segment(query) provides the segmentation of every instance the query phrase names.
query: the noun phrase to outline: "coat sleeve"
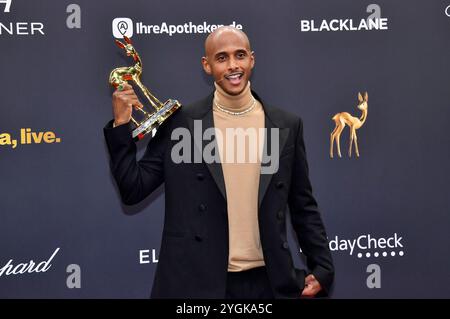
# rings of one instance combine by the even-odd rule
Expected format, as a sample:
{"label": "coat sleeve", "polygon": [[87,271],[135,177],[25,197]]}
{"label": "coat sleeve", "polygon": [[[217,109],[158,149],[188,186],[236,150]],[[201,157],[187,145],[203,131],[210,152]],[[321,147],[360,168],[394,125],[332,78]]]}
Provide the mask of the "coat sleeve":
{"label": "coat sleeve", "polygon": [[131,129],[129,124],[112,127],[112,120],[104,127],[104,134],[110,158],[110,169],[119,189],[122,201],[125,205],[132,205],[141,201],[149,195],[163,183],[164,179],[164,155],[168,140],[166,123],[161,125],[154,137],[148,143],[144,156],[138,162],[136,159],[136,145],[131,136]]}
{"label": "coat sleeve", "polygon": [[301,248],[307,259],[307,265],[312,273],[322,286],[324,294],[328,294],[334,278],[334,268],[331,253],[329,249],[327,237],[325,229],[317,203],[312,193],[312,187],[309,179],[308,166],[304,141],[303,136],[303,125],[301,119],[299,119],[295,145],[295,162],[293,168],[293,172],[288,201],[290,211],[292,225],[295,232]]}

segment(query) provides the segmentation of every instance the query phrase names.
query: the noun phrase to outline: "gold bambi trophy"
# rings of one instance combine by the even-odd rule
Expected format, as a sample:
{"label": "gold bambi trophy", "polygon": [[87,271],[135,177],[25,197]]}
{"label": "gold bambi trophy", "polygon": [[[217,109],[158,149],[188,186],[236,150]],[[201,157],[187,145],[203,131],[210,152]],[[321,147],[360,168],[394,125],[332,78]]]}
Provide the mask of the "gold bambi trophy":
{"label": "gold bambi trophy", "polygon": [[118,40],[114,41],[120,48],[125,50],[127,55],[132,57],[136,63],[133,66],[116,68],[110,72],[109,83],[115,88],[131,80],[137,85],[148,100],[155,112],[149,112],[139,108],[138,111],[142,114],[138,120],[132,116],[131,120],[136,127],[132,130],[132,138],[136,141],[140,140],[154,129],[158,127],[172,114],[182,105],[177,100],[169,99],[163,104],[143,85],[140,79],[142,72],[142,62],[139,55],[133,46],[130,39],[124,35],[125,44]]}

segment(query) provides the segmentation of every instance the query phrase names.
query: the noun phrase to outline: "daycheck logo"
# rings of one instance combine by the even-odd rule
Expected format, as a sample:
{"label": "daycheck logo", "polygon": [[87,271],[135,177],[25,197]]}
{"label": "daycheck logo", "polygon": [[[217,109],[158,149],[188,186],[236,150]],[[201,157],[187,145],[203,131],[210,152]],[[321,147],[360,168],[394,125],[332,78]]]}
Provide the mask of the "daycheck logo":
{"label": "daycheck logo", "polygon": [[393,235],[385,237],[376,237],[370,234],[364,234],[352,239],[347,239],[337,236],[337,235],[329,241],[329,246],[331,251],[348,253],[351,257],[356,255],[359,258],[377,258],[394,257],[398,256],[401,257],[405,255],[405,250],[403,237],[395,233]]}

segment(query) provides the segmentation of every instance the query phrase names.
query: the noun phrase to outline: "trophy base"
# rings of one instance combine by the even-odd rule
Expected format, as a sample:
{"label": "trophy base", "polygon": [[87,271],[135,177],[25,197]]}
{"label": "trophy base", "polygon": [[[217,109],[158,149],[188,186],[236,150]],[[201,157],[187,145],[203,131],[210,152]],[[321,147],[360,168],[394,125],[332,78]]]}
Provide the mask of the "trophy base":
{"label": "trophy base", "polygon": [[153,131],[153,129],[157,128],[172,114],[182,105],[176,100],[168,99],[163,105],[160,109],[153,113],[138,126],[132,131],[132,136],[133,140],[137,141],[142,139],[149,133]]}

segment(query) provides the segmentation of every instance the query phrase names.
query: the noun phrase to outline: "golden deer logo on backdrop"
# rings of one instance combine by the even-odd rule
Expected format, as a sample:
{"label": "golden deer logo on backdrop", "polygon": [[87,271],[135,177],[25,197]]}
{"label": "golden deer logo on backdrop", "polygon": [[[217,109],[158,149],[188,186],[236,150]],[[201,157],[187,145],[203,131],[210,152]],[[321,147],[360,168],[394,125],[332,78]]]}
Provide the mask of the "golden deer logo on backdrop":
{"label": "golden deer logo on backdrop", "polygon": [[336,126],[331,134],[330,139],[330,157],[333,158],[333,146],[335,140],[336,142],[338,156],[341,157],[340,144],[340,136],[346,125],[349,127],[350,140],[349,151],[349,157],[351,157],[352,149],[352,145],[354,142],[356,154],[359,158],[359,152],[357,140],[356,130],[362,127],[365,122],[367,118],[368,106],[368,93],[366,91],[363,98],[360,92],[358,96],[359,103],[356,107],[363,112],[360,118],[354,117],[350,114],[346,112],[337,113],[333,116],[332,120],[334,120]]}

